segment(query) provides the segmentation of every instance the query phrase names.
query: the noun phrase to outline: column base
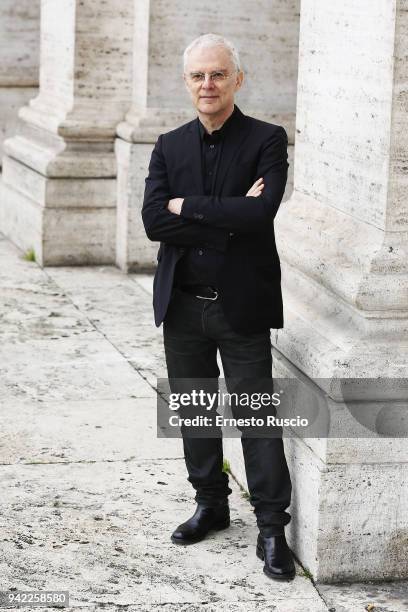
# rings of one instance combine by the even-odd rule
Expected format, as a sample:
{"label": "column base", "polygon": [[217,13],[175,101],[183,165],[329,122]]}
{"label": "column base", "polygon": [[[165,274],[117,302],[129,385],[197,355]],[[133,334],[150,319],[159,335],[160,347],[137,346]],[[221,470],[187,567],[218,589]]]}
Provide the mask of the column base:
{"label": "column base", "polygon": [[78,265],[115,264],[116,194],[116,179],[56,178],[46,177],[16,160],[5,155],[3,161],[3,178],[0,184],[0,230],[14,243],[23,250],[33,249],[36,261],[42,266],[51,265]]}

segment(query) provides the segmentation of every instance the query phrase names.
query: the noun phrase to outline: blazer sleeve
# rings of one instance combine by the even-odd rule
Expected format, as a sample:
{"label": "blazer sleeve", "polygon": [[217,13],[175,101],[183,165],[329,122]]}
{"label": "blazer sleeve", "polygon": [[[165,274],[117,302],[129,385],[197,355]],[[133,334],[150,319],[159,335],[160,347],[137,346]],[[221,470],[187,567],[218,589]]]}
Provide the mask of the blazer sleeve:
{"label": "blazer sleeve", "polygon": [[167,209],[168,202],[171,198],[166,164],[162,148],[162,135],[160,135],[152,153],[147,177],[145,181],[145,188],[142,212],[142,218],[147,236],[151,241],[158,241],[179,246],[204,246],[222,251],[226,250],[229,238],[229,233],[223,229],[201,225],[195,220],[190,220],[174,214]]}
{"label": "blazer sleeve", "polygon": [[225,229],[231,232],[245,233],[260,232],[264,230],[267,223],[273,220],[278,210],[286,187],[288,163],[287,147],[288,141],[285,129],[280,125],[265,142],[262,148],[257,168],[256,177],[264,179],[264,188],[262,193],[259,197],[247,196],[189,196],[184,199],[180,215],[185,219],[196,220],[203,224]]}

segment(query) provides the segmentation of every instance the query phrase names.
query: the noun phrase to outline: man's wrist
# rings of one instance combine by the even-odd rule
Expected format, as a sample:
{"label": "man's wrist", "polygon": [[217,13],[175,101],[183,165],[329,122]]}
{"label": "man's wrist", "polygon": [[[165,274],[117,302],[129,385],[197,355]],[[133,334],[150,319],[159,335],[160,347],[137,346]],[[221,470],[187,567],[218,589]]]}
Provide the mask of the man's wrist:
{"label": "man's wrist", "polygon": [[181,214],[182,205],[183,205],[184,198],[171,198],[168,203],[167,208],[171,213],[179,215]]}

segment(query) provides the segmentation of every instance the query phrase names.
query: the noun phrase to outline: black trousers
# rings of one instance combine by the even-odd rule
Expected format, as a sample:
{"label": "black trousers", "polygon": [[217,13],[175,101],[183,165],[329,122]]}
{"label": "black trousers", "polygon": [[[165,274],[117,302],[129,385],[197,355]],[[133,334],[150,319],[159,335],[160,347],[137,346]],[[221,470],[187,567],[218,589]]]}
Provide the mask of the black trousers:
{"label": "black trousers", "polygon": [[[217,350],[219,350],[227,386],[229,381],[250,380],[267,380],[272,384],[272,358],[270,330],[250,335],[243,335],[232,330],[225,317],[220,302],[200,299],[174,288],[163,326],[163,334],[166,360],[171,391],[186,391],[186,381],[198,378],[206,389],[215,392],[220,372],[217,362]],[[242,432],[241,440],[251,504],[256,515],[258,527],[263,535],[277,535],[284,532],[284,527],[292,518],[286,510],[290,504],[292,487],[284,450],[282,437],[252,437]],[[192,437],[188,435],[188,429],[181,427],[188,480],[196,491],[195,501],[210,506],[226,503],[231,490],[228,484],[228,474],[222,471],[223,463],[222,434],[220,430],[218,437]],[[177,381],[182,381],[181,387],[177,385]]]}

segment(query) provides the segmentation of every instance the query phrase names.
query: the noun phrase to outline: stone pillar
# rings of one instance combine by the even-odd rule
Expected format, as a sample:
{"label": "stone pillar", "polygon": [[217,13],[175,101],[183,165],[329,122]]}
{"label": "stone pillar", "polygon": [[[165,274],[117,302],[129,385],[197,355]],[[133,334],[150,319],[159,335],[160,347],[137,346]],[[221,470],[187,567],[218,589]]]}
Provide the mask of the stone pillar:
{"label": "stone pillar", "polygon": [[0,7],[0,142],[0,166],[4,139],[14,134],[16,129],[18,109],[25,104],[36,94],[38,86],[39,54],[40,0],[20,0],[17,7],[15,0],[2,0]]}
{"label": "stone pillar", "polygon": [[[406,380],[408,372],[408,209],[407,200],[408,160],[408,6],[406,0],[346,0],[340,3],[303,0],[301,16],[294,189],[292,197],[279,212],[275,224],[282,269],[286,326],[279,332],[275,353],[275,375],[301,379],[322,403],[337,410],[341,422],[347,417],[336,391],[336,380],[357,378],[361,384],[350,385],[347,402],[349,413],[366,403],[362,421],[375,423],[385,435],[393,436],[391,417],[400,406],[407,408]],[[406,559],[408,524],[407,448],[406,438],[377,438],[363,437],[371,432],[355,421],[349,438],[329,438],[291,439],[286,441],[294,484],[292,521],[288,530],[292,548],[317,581],[407,578],[408,570]],[[297,405],[297,414],[306,413],[306,390]]]}
{"label": "stone pillar", "polygon": [[3,181],[0,210],[0,230],[24,249],[33,248],[38,262],[42,265],[110,263],[115,262],[116,164],[113,145],[116,125],[122,119],[131,99],[130,87],[133,1],[125,0],[118,5],[112,0],[61,0],[54,2],[42,0],[41,15],[40,91],[36,98],[19,111],[20,125],[18,134],[4,143]]}
{"label": "stone pillar", "polygon": [[[247,80],[237,98],[237,103],[244,113],[284,125],[293,144],[297,67],[299,14],[299,0],[291,0],[285,3],[275,0],[266,4],[255,0],[248,2],[233,0],[220,6],[215,0],[210,0],[205,6],[182,0],[176,0],[170,4],[160,0],[136,0],[135,4],[134,23],[134,63],[132,104],[125,121],[118,124],[116,146],[118,172],[117,265],[124,270],[136,270],[153,269],[158,245],[147,241],[141,219],[141,207],[148,164],[153,146],[159,134],[166,132],[195,117],[182,78],[182,54],[186,46],[196,37],[207,32],[220,33],[234,41],[239,50]],[[291,179],[288,184],[287,193],[291,191]]]}

